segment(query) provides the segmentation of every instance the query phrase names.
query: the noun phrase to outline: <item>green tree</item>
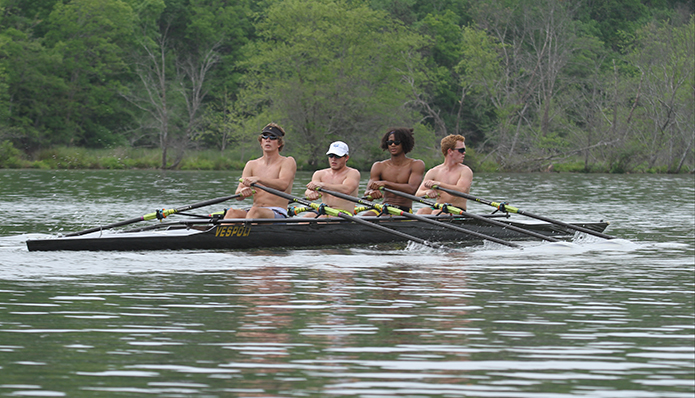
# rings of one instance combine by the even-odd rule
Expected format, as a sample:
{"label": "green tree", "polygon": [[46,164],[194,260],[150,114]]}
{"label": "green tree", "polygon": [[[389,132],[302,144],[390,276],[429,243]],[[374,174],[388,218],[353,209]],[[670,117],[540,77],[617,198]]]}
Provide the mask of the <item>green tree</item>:
{"label": "green tree", "polygon": [[387,11],[394,18],[402,21],[428,39],[427,46],[421,51],[426,67],[422,69],[413,94],[415,98],[413,104],[417,106],[423,116],[423,122],[435,131],[435,135],[440,138],[450,133],[465,133],[470,143],[482,140],[483,133],[482,126],[486,125],[489,117],[486,109],[475,107],[467,97],[464,88],[460,86],[460,79],[455,68],[461,57],[462,46],[461,37],[461,29],[472,22],[470,12],[471,6],[468,0],[407,1],[397,0],[374,0],[370,3],[373,8]]}
{"label": "green tree", "polygon": [[[592,34],[593,29],[589,26],[583,26],[572,58],[564,71],[569,81],[565,90],[558,97],[563,113],[560,117],[560,128],[567,133],[565,137],[568,148],[560,157],[582,156],[584,163],[584,171],[590,171],[599,158],[605,159],[607,150],[619,147],[624,140],[624,132],[629,130],[630,119],[617,120],[618,116],[625,116],[624,104],[629,104],[629,100],[623,97],[630,97],[631,91],[626,89],[627,81],[621,82],[616,70],[607,68],[611,53],[597,37]],[[545,158],[550,162],[553,157],[549,156]],[[616,111],[616,103],[620,109]]]}
{"label": "green tree", "polygon": [[695,71],[695,17],[691,17],[690,22],[680,26],[675,26],[665,23],[651,23],[638,32],[638,44],[629,55],[629,59],[640,71],[643,78],[642,93],[637,110],[638,117],[644,120],[643,128],[633,133],[647,157],[647,167],[652,168],[660,163],[668,165],[668,171],[679,172],[687,159],[692,164],[695,141]]}
{"label": "green tree", "polygon": [[131,7],[120,0],[72,0],[67,4],[57,3],[48,20],[50,29],[46,35],[46,46],[61,54],[62,62],[58,67],[58,73],[65,83],[66,89],[60,102],[64,128],[73,132],[72,143],[88,146],[99,147],[120,142],[119,137],[115,134],[118,127],[119,111],[122,107],[118,94],[121,76],[128,72],[128,66],[124,60],[125,52],[129,46],[134,28],[134,17]]}
{"label": "green tree", "polygon": [[429,16],[443,15],[449,11],[453,12],[463,21],[468,18],[467,12],[470,8],[471,0],[370,0],[369,4],[373,9],[387,12],[392,18],[400,21],[409,26],[416,25]]}
{"label": "green tree", "polygon": [[[551,150],[547,144],[554,142],[550,147],[562,142],[562,137],[557,137],[557,123],[564,111],[556,99],[566,90],[568,81],[565,71],[573,56],[577,39],[576,31],[577,26],[571,18],[572,10],[560,0],[547,0],[540,3],[530,0],[501,0],[481,3],[476,10],[477,25],[487,31],[499,44],[500,71],[494,79],[486,82],[488,98],[495,107],[498,119],[497,127],[489,134],[498,160],[505,167],[514,169],[521,166],[520,162],[526,162],[531,149]],[[524,155],[518,160],[518,154]]]}
{"label": "green tree", "polygon": [[[231,68],[236,66],[242,56],[241,49],[248,40],[248,35],[252,28],[250,18],[251,12],[248,1],[229,2],[224,0],[191,0],[187,8],[190,13],[190,20],[186,28],[185,42],[178,46],[177,70],[184,76],[181,87],[181,93],[185,101],[188,118],[185,124],[185,135],[189,140],[202,133],[204,120],[202,116],[206,99],[210,96],[211,91],[218,95],[217,100],[226,103],[231,99],[227,90],[235,90],[239,77]],[[210,84],[209,81],[215,81],[220,84]],[[223,98],[218,98],[221,92]]]}
{"label": "green tree", "polygon": [[[460,58],[461,50],[459,16],[449,10],[440,15],[428,14],[419,25],[419,31],[429,39],[424,58],[427,67],[423,68],[420,77],[421,82],[413,87],[415,104],[419,105],[421,113],[426,117],[427,122],[434,127],[436,136],[445,137],[451,129],[453,133],[460,133],[461,114],[464,108],[464,100],[454,67]],[[420,92],[416,89],[421,86]]]}
{"label": "green tree", "polygon": [[230,1],[226,0],[191,0],[188,9],[190,13],[190,21],[186,31],[186,52],[193,54],[205,54],[204,49],[216,44],[216,52],[219,57],[219,61],[209,72],[209,79],[216,82],[210,85],[209,90],[210,100],[225,101],[228,95],[236,93],[241,75],[237,65],[244,57],[243,48],[254,36],[254,29],[253,22],[254,8],[262,7],[262,2],[247,0]]}
{"label": "green tree", "polygon": [[649,17],[649,8],[640,0],[601,0],[599,1],[591,1],[579,3],[578,16],[582,21],[587,22],[592,21],[597,26],[599,37],[608,47],[617,52],[623,50],[630,42],[636,31]]}
{"label": "green tree", "polygon": [[168,167],[168,151],[173,141],[172,137],[177,131],[181,102],[177,95],[177,87],[181,81],[175,72],[174,65],[175,53],[170,43],[170,36],[171,26],[175,20],[175,16],[165,14],[166,5],[164,0],[157,0],[145,3],[137,10],[138,22],[138,30],[135,38],[137,45],[132,55],[132,60],[138,79],[129,86],[122,94],[128,101],[141,111],[138,121],[145,136],[153,135],[157,138],[151,140],[157,143],[162,152],[161,159],[161,165],[163,169]]}
{"label": "green tree", "polygon": [[[8,82],[8,76],[6,72],[4,63],[0,62],[0,140],[2,140],[5,132],[8,130],[10,125],[9,120],[9,94],[7,80]],[[9,38],[0,31],[0,54],[2,54],[2,47],[6,45],[9,41]],[[0,8],[0,12],[2,12],[2,8]]]}
{"label": "green tree", "polygon": [[[210,83],[223,57],[231,62],[230,54],[238,54],[240,45],[247,39],[244,35],[250,24],[248,3],[244,1],[230,3],[219,0],[162,0],[149,2],[139,10],[138,50],[133,57],[138,80],[124,96],[142,112],[141,130],[154,132],[155,141],[162,151],[161,168],[175,168],[183,158],[185,151],[192,141],[206,131],[203,122],[204,109],[210,90],[218,85]],[[229,77],[218,74],[216,81],[223,89]],[[169,148],[175,150],[174,160],[170,163],[168,157]]]}
{"label": "green tree", "polygon": [[31,32],[24,32],[14,28],[9,28],[2,32],[7,41],[0,49],[0,63],[5,71],[8,97],[7,118],[8,128],[2,133],[24,150],[30,152],[44,145],[66,142],[69,138],[67,131],[63,128],[59,106],[65,87],[64,81],[56,73],[55,67],[63,61],[55,51],[44,48],[39,39],[32,38]]}
{"label": "green tree", "polygon": [[50,144],[48,133],[54,127],[59,127],[58,117],[50,105],[51,98],[61,84],[60,79],[54,78],[52,67],[61,60],[45,50],[34,33],[45,25],[44,19],[48,16],[55,2],[50,0],[31,2],[16,0],[0,0],[0,69],[2,92],[0,101],[2,109],[0,119],[0,139],[8,138],[19,147],[29,151],[38,147],[40,143]]}
{"label": "green tree", "polygon": [[310,165],[316,165],[330,140],[346,140],[354,151],[376,145],[375,134],[392,124],[405,125],[412,124],[418,119],[408,105],[411,90],[404,78],[412,70],[421,69],[421,62],[417,52],[424,44],[422,37],[410,32],[401,24],[389,18],[384,12],[374,11],[361,4],[349,4],[343,1],[315,0],[310,1],[288,0],[272,5],[256,28],[261,39],[249,46],[249,60],[243,64],[247,69],[243,98],[244,110],[250,115],[257,115],[265,111],[288,130],[288,145],[299,146],[308,157]]}
{"label": "green tree", "polygon": [[47,21],[56,3],[61,2],[61,0],[0,0],[0,7],[3,8],[2,26],[9,27],[25,32],[31,32],[32,37],[38,38],[42,38],[50,28],[49,27]]}

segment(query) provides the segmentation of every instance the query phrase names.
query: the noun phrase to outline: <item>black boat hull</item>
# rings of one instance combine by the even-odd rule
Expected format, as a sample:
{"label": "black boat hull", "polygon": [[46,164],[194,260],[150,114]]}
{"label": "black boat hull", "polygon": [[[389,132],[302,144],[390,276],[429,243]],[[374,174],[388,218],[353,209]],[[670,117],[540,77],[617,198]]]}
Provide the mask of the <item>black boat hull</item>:
{"label": "black boat hull", "polygon": [[[215,250],[269,248],[291,248],[375,244],[407,241],[407,239],[360,224],[340,219],[331,220],[289,219],[280,223],[267,220],[245,220],[233,225],[188,225],[184,223],[177,223],[165,229],[153,230],[142,229],[117,233],[109,231],[97,232],[75,237],[57,237],[27,240],[28,251],[134,251],[157,250]],[[410,220],[399,217],[363,217],[369,221],[432,242],[464,242],[479,243],[480,239],[462,232],[416,220]],[[440,216],[431,218],[494,237],[507,240],[534,239],[525,234],[478,220],[458,217]],[[520,223],[502,220],[507,223],[548,236],[558,238],[574,236],[575,232],[547,223]],[[604,222],[572,224],[600,232],[604,231],[609,224]]]}

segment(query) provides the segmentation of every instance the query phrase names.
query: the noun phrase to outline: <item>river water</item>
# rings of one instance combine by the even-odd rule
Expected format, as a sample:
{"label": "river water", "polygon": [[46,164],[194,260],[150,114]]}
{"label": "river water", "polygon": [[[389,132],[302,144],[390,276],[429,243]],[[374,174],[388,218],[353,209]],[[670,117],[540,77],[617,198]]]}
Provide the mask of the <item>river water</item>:
{"label": "river water", "polygon": [[[689,175],[476,174],[472,194],[567,222],[608,220],[613,241],[578,235],[569,243],[522,242],[523,250],[488,243],[447,252],[412,245],[404,249],[365,246],[302,250],[287,248],[244,251],[88,252],[27,252],[26,239],[89,228],[229,194],[236,187],[236,172],[74,171],[0,170],[0,383],[0,396],[49,397],[503,397],[557,398],[574,397],[693,397],[695,393],[695,177]],[[293,193],[300,195],[311,174],[299,173]],[[473,202],[468,211],[488,214],[493,209]]]}

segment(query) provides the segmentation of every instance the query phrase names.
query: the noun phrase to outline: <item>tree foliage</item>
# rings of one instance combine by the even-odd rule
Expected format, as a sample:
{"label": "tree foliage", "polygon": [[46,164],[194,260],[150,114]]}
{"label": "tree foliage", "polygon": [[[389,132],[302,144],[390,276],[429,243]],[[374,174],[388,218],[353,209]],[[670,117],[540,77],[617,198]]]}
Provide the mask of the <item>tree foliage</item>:
{"label": "tree foliage", "polygon": [[654,167],[659,163],[665,163],[671,172],[680,172],[695,143],[695,72],[693,66],[695,58],[695,18],[691,17],[690,22],[681,26],[673,26],[666,23],[650,23],[638,32],[637,38],[638,44],[628,57],[641,73],[641,100],[637,113],[649,122],[633,136],[644,157],[648,167]]}
{"label": "tree foliage", "polygon": [[134,29],[134,16],[130,6],[119,0],[73,0],[67,4],[57,3],[48,18],[48,31],[44,39],[44,45],[61,56],[61,62],[56,66],[56,73],[64,84],[60,99],[63,117],[63,127],[73,143],[86,146],[100,147],[120,141],[116,134],[119,125],[101,122],[107,120],[123,106],[119,104],[120,98],[116,95],[121,83],[121,77],[128,72],[128,66],[126,49],[131,45],[131,40]]}
{"label": "tree foliage", "polygon": [[[682,0],[593,0],[575,3],[559,0],[427,0],[67,0],[0,0],[0,139],[29,156],[53,145],[102,148],[123,145],[160,148],[162,168],[178,167],[188,149],[214,147],[223,150],[253,144],[259,128],[271,120],[284,125],[288,132],[287,149],[309,168],[317,167],[328,143],[339,138],[349,143],[355,156],[367,164],[381,156],[377,137],[391,125],[415,126],[418,154],[432,153],[438,159],[436,142],[447,133],[465,134],[468,146],[484,159],[493,160],[505,170],[546,170],[558,162],[580,160],[585,171],[650,171],[679,172],[695,170],[693,82],[693,3]],[[254,154],[241,151],[241,161]]]}
{"label": "tree foliage", "polygon": [[343,1],[305,0],[288,0],[272,5],[258,25],[260,39],[248,47],[249,57],[242,65],[246,68],[244,101],[251,116],[263,109],[296,135],[300,140],[291,139],[306,149],[311,164],[316,164],[330,141],[341,139],[349,142],[356,149],[375,142],[375,134],[393,124],[412,124],[417,118],[406,105],[409,92],[404,80],[410,69],[420,69],[418,51],[425,41],[415,33],[408,32],[402,24],[389,20],[383,12],[374,11],[362,5],[352,5]]}

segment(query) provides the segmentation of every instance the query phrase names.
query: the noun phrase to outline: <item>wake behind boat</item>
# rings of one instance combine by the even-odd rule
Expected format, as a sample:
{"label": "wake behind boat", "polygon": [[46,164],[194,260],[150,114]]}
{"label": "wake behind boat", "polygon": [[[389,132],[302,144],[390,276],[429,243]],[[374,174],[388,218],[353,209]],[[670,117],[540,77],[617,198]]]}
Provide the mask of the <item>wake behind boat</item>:
{"label": "wake behind boat", "polygon": [[[322,219],[304,218],[291,218],[280,221],[273,219],[207,219],[193,218],[176,222],[161,222],[151,226],[123,231],[111,231],[106,228],[92,228],[86,233],[39,239],[26,240],[29,251],[132,251],[155,250],[216,250],[270,248],[298,248],[407,242],[409,236],[432,242],[481,243],[480,238],[432,223],[399,216],[358,217],[372,225],[388,228],[403,235],[388,233],[356,220],[337,218]],[[478,219],[447,214],[425,217],[439,223],[460,227],[495,238],[509,240],[528,239],[528,235],[500,225],[514,226],[552,238],[572,238],[577,231],[547,222],[523,223],[509,220],[509,214],[482,215],[487,219],[499,221],[494,224]],[[572,223],[571,225],[600,233],[609,225],[605,222]]]}

